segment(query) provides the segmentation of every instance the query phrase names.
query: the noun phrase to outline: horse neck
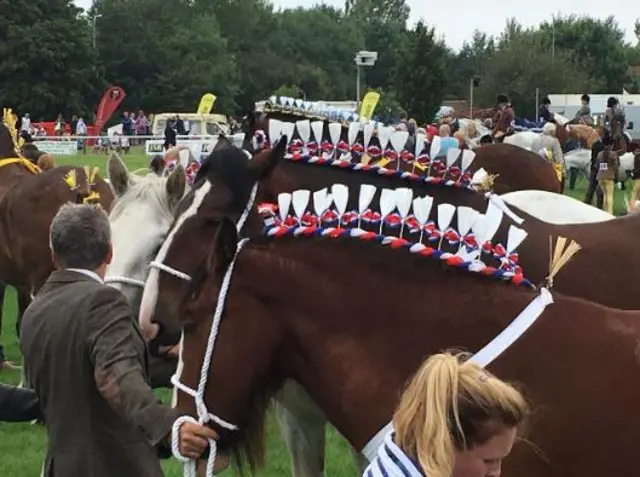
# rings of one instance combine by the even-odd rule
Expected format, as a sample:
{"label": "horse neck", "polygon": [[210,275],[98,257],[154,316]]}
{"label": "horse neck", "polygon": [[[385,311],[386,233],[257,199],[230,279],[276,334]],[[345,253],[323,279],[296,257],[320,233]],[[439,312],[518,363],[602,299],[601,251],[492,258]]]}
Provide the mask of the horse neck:
{"label": "horse neck", "polygon": [[[242,303],[246,296],[271,296],[270,319],[278,323],[255,323],[256,328],[267,333],[272,326],[281,328],[287,337],[278,357],[280,369],[276,376],[292,378],[304,387],[334,425],[358,450],[391,418],[399,390],[425,357],[452,343],[460,344],[466,349],[477,351],[499,333],[532,299],[533,295],[508,286],[499,286],[488,279],[453,270],[443,271],[437,262],[367,243],[355,243],[345,240],[299,238],[288,240],[286,244],[275,243],[267,249],[247,251],[233,279],[239,291],[230,296],[234,316],[222,318],[230,320],[243,315]],[[576,308],[557,301],[544,317],[547,326]],[[529,342],[529,349],[545,349],[543,335]],[[585,333],[592,336],[590,328]]]}

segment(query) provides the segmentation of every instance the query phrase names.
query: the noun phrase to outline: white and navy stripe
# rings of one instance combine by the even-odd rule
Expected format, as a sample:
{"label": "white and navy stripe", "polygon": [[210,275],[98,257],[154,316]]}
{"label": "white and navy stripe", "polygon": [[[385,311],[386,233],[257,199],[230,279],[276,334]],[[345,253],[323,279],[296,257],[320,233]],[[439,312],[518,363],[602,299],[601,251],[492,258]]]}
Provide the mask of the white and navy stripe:
{"label": "white and navy stripe", "polygon": [[424,473],[415,462],[404,453],[393,441],[393,433],[388,433],[384,440],[384,444],[379,448],[377,456],[370,464],[363,473],[363,477],[425,477]]}

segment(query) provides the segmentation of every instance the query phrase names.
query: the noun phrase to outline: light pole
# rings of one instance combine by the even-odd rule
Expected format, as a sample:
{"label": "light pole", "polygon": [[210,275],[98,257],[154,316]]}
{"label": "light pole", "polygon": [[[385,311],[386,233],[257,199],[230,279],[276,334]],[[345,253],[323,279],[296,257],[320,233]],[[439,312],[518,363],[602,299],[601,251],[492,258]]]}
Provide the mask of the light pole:
{"label": "light pole", "polygon": [[376,61],[378,56],[378,52],[366,51],[360,51],[356,53],[355,62],[357,70],[357,74],[356,95],[357,97],[356,114],[359,114],[360,103],[361,99],[360,82],[360,76],[361,72],[360,68],[363,66],[370,67],[374,65]]}
{"label": "light pole", "polygon": [[555,59],[555,43],[556,39],[555,22],[555,17],[553,17],[552,24],[552,64],[554,63]]}
{"label": "light pole", "polygon": [[480,79],[478,76],[474,76],[470,79],[469,88],[470,88],[469,93],[469,117],[472,121],[473,119],[473,113],[474,93],[474,88],[480,85]]}
{"label": "light pole", "polygon": [[93,49],[96,50],[96,22],[98,18],[102,17],[102,14],[97,13],[93,15],[92,20],[92,41]]}

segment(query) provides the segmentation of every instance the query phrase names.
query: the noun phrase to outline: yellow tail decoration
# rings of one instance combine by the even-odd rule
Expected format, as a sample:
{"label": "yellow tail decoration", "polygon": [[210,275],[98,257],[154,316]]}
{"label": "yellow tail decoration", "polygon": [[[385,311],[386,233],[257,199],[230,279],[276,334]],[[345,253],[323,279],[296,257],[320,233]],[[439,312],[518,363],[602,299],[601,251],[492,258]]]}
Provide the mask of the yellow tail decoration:
{"label": "yellow tail decoration", "polygon": [[547,288],[552,288],[554,279],[558,273],[582,247],[572,239],[567,245],[567,239],[564,237],[558,237],[554,248],[552,239],[550,236],[549,241],[550,260],[549,265],[549,274],[546,278]]}
{"label": "yellow tail decoration", "polygon": [[18,155],[19,158],[24,158],[21,153],[21,148],[24,143],[24,139],[21,137],[19,137],[16,126],[17,121],[16,117],[13,113],[11,108],[3,108],[3,121],[8,129],[11,136],[15,151]]}
{"label": "yellow tail decoration", "polygon": [[72,169],[64,176],[64,180],[65,182],[71,190],[76,190],[78,187],[76,170]]}

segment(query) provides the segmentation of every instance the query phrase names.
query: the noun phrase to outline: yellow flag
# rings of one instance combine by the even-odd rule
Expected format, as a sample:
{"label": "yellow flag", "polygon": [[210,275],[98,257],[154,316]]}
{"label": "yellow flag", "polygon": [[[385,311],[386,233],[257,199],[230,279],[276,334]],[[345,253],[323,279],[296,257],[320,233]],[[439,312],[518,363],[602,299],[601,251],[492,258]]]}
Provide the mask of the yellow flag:
{"label": "yellow flag", "polygon": [[197,110],[197,114],[201,115],[210,113],[213,107],[214,102],[216,101],[217,97],[211,93],[208,93],[203,95],[201,99]]}
{"label": "yellow flag", "polygon": [[361,119],[371,119],[380,97],[380,94],[374,91],[370,91],[363,98],[361,103],[359,115]]}

